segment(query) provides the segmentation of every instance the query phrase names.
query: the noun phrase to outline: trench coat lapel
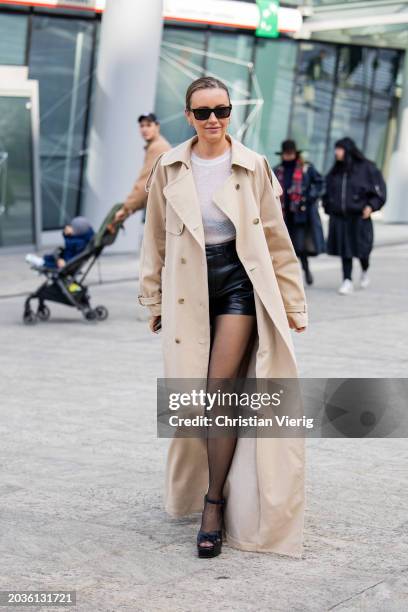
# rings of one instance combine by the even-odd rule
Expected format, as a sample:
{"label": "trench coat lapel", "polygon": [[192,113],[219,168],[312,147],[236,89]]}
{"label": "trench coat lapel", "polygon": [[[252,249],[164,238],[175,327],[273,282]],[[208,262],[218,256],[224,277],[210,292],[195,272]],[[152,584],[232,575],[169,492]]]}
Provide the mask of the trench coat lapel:
{"label": "trench coat lapel", "polygon": [[182,167],[178,177],[166,185],[163,189],[163,193],[170,204],[186,227],[197,241],[204,251],[205,245],[204,231],[200,206],[199,201],[191,168]]}
{"label": "trench coat lapel", "polygon": [[[167,183],[163,189],[163,193],[170,204],[184,224],[197,241],[201,248],[205,251],[205,241],[201,210],[191,166],[191,147],[197,139],[197,135],[167,153],[162,165],[168,165],[178,162],[183,162],[176,177]],[[238,231],[239,216],[237,206],[237,195],[233,185],[237,177],[235,167],[238,165],[253,171],[255,167],[255,161],[252,153],[231,135],[226,135],[231,143],[231,157],[232,171],[226,182],[213,194],[213,201],[230,219]]]}

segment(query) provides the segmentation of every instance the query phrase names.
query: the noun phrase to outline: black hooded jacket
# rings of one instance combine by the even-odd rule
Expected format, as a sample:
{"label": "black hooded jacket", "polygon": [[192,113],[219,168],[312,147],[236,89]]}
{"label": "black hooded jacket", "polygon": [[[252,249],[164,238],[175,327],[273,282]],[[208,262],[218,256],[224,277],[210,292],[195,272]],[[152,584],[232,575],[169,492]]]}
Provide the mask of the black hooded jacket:
{"label": "black hooded jacket", "polygon": [[360,214],[365,206],[369,205],[373,211],[379,210],[384,204],[386,200],[386,186],[381,173],[374,163],[367,159],[363,155],[357,148],[353,140],[349,138],[345,138],[336,142],[336,147],[341,147],[345,149],[345,158],[343,162],[336,161],[326,178],[326,189],[323,198],[323,206],[326,213],[332,215]]}

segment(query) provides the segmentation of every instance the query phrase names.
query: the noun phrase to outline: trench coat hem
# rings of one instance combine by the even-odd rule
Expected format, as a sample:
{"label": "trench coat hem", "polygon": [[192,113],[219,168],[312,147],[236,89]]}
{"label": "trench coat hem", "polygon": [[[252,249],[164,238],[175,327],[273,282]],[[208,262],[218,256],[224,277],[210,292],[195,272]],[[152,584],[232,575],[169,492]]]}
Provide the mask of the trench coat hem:
{"label": "trench coat hem", "polygon": [[181,518],[193,514],[198,513],[202,513],[203,509],[203,503],[202,505],[197,507],[193,506],[183,508],[183,509],[171,507],[167,505],[165,507],[165,512],[173,518]]}
{"label": "trench coat hem", "polygon": [[[298,548],[297,552],[291,551],[291,552],[279,546],[273,547],[263,547],[253,543],[249,543],[238,540],[230,535],[225,529],[225,526],[223,530],[227,545],[235,549],[246,552],[271,553],[293,558],[302,558],[303,549],[303,545]],[[203,509],[202,504],[196,507],[194,506],[186,507],[183,509],[165,506],[165,510],[167,514],[176,519],[179,518],[194,514],[201,514]]]}
{"label": "trench coat hem", "polygon": [[278,546],[274,547],[267,547],[257,546],[256,544],[243,542],[234,538],[226,531],[224,531],[226,539],[226,543],[231,547],[239,550],[247,552],[268,553],[272,553],[285,556],[286,557],[297,558],[302,559],[303,545],[295,552],[290,552]]}

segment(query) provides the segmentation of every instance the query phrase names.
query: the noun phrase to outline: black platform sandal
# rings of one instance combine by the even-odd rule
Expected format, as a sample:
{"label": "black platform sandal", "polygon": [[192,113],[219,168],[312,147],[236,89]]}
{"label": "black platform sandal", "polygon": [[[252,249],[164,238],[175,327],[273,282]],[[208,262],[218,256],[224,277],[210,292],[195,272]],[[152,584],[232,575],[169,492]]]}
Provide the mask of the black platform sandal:
{"label": "black platform sandal", "polygon": [[[222,545],[222,529],[211,531],[204,531],[200,529],[197,536],[197,545],[198,557],[203,558],[211,558],[217,556],[221,553]],[[224,498],[217,500],[213,500],[204,495],[204,502],[221,505],[224,506],[225,502]],[[201,542],[211,542],[213,546],[201,546]]]}

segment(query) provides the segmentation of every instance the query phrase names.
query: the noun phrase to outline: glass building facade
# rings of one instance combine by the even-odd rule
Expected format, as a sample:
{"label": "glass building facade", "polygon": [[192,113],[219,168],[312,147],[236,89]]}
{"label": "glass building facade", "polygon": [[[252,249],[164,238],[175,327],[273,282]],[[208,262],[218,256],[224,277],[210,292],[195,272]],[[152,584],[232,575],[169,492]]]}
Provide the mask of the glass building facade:
{"label": "glass building facade", "polygon": [[[50,13],[37,9],[17,10],[2,9],[0,4],[0,64],[12,66],[28,65],[28,78],[39,81],[40,122],[40,154],[42,210],[43,230],[60,229],[71,218],[80,212],[83,177],[86,158],[87,135],[88,131],[97,38],[100,23],[98,18],[54,11]],[[0,151],[8,147],[0,132]],[[19,243],[27,242],[25,233],[21,232]],[[9,165],[13,166],[13,156],[9,156]]]}
{"label": "glass building facade", "polygon": [[[161,121],[162,132],[174,146],[193,134],[183,115],[185,91],[190,81],[204,74],[216,75],[229,86],[233,107],[231,132],[248,146],[266,155],[273,165],[279,160],[276,154],[283,138],[294,137],[307,158],[325,173],[333,162],[333,144],[339,137],[351,135],[367,156],[385,169],[394,145],[398,98],[404,53],[400,49],[378,48],[367,46],[296,40],[283,36],[278,39],[257,38],[252,31],[166,22],[163,33],[155,110]],[[28,65],[29,78],[38,80],[40,96],[40,152],[43,230],[60,229],[73,215],[80,214],[94,79],[101,17],[88,13],[33,9],[9,9],[0,3],[0,65]],[[0,132],[0,152],[2,148],[2,136]]]}
{"label": "glass building facade", "polygon": [[397,112],[396,92],[403,53],[398,50],[285,39],[260,39],[249,33],[234,33],[166,26],[163,37],[156,110],[162,122],[163,132],[173,145],[190,135],[183,114],[185,90],[192,79],[205,74],[212,74],[222,79],[229,87],[234,108],[230,130],[248,146],[266,155],[273,164],[279,160],[276,154],[282,140],[288,137],[294,138],[306,157],[315,164],[320,171],[327,172],[333,161],[334,142],[345,135],[352,136],[368,158],[383,166],[393,133],[390,129]]}

